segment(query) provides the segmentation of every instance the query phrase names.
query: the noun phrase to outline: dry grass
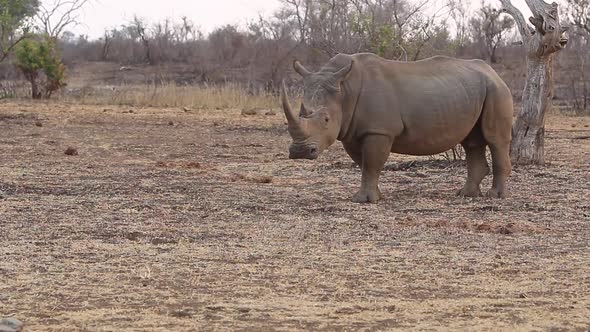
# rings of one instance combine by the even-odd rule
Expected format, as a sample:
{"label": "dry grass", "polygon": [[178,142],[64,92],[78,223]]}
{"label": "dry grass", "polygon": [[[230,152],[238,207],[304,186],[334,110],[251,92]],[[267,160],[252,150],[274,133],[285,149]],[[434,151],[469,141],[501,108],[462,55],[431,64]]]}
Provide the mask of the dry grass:
{"label": "dry grass", "polygon": [[153,85],[124,85],[95,89],[88,87],[67,92],[60,96],[59,100],[65,102],[99,105],[125,105],[137,107],[182,107],[202,109],[233,109],[242,108],[246,109],[257,108],[272,108],[277,106],[277,98],[269,94],[251,96],[241,85],[229,83],[222,86],[180,86],[175,84]]}
{"label": "dry grass", "polygon": [[[186,85],[179,85],[172,83],[168,83],[156,85],[139,84],[131,85],[126,84],[107,86],[102,85],[98,86],[91,83],[87,83],[81,86],[66,88],[53,96],[53,100],[64,103],[92,105],[113,105],[139,107],[176,107],[185,108],[189,111],[195,109],[242,109],[246,112],[256,109],[273,109],[278,105],[277,97],[267,93],[252,95],[241,85],[236,83],[228,83],[220,86]],[[25,82],[19,81],[10,83],[10,88],[7,88],[6,97],[25,99],[30,98],[30,86]]]}
{"label": "dry grass", "polygon": [[[190,331],[213,330],[276,331],[390,330],[585,331],[590,324],[590,204],[590,154],[590,141],[575,138],[590,135],[590,118],[551,115],[547,122],[547,167],[517,167],[511,178],[512,197],[502,200],[457,198],[454,194],[464,181],[466,170],[461,163],[393,155],[380,183],[386,200],[377,205],[356,205],[349,202],[360,181],[360,173],[337,143],[317,161],[289,161],[286,151],[289,141],[282,116],[241,116],[241,110],[195,110],[140,108],[130,114],[128,108],[81,105],[10,103],[0,105],[0,190],[5,198],[0,201],[0,315],[13,316],[27,323],[27,331]],[[62,153],[69,145],[81,149],[78,157],[67,157]]]}

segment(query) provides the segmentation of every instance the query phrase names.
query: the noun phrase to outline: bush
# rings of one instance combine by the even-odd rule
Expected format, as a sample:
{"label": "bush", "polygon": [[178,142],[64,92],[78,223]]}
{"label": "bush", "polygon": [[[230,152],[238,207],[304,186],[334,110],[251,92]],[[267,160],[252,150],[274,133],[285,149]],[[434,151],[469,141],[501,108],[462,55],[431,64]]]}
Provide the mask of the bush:
{"label": "bush", "polygon": [[16,53],[16,65],[22,72],[31,85],[32,97],[34,99],[50,98],[53,93],[66,86],[65,79],[65,67],[60,58],[56,48],[56,43],[53,38],[45,37],[39,37],[35,38],[29,38],[24,40],[17,46]]}

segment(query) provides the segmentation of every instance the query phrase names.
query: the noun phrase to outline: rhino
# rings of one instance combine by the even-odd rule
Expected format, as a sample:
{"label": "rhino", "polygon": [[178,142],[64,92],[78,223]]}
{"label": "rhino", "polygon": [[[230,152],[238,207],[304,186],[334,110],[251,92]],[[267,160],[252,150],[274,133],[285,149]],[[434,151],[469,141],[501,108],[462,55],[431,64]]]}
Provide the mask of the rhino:
{"label": "rhino", "polygon": [[491,148],[493,183],[486,196],[494,198],[505,198],[508,194],[506,183],[512,168],[509,154],[512,135],[513,101],[511,92],[505,83],[489,65],[480,60],[464,60],[441,56],[434,57],[414,62],[403,62],[388,60],[371,53],[355,54],[337,54],[316,72],[309,71],[296,59],[293,64],[294,69],[303,79],[303,94],[299,114],[295,113],[289,101],[284,80],[281,89],[281,100],[292,141],[289,150],[289,159],[316,159],[337,140],[341,141],[346,152],[362,171],[360,190],[351,199],[358,203],[377,203],[382,197],[378,184],[379,178],[390,153],[420,156],[441,153],[461,144],[466,151],[467,181],[457,194],[463,197],[481,197],[480,183],[490,171],[486,157],[486,147]]}

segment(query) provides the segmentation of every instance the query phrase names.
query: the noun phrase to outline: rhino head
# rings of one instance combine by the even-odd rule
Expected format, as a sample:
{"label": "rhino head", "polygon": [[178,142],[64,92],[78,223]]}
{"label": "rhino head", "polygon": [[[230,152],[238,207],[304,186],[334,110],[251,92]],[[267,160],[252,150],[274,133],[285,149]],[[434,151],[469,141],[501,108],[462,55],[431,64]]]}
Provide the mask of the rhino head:
{"label": "rhino head", "polygon": [[352,68],[352,63],[336,71],[326,68],[314,73],[307,70],[296,60],[293,65],[296,72],[303,77],[304,92],[299,115],[294,112],[288,99],[284,81],[281,90],[282,105],[288,122],[288,130],[293,141],[289,149],[289,159],[317,159],[322,152],[336,141],[341,128],[342,112],[342,101],[343,97],[340,85]]}

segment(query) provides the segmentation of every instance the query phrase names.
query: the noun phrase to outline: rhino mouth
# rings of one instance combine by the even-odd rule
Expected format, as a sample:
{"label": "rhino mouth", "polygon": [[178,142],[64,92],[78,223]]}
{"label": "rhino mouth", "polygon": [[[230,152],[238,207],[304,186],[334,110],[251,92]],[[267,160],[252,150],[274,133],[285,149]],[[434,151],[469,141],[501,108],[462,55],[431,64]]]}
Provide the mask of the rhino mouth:
{"label": "rhino mouth", "polygon": [[558,45],[561,48],[565,48],[567,45],[569,41],[569,39],[567,38],[561,38]]}
{"label": "rhino mouth", "polygon": [[317,145],[313,144],[292,144],[289,149],[289,159],[303,159],[314,160],[318,158],[320,153]]}

